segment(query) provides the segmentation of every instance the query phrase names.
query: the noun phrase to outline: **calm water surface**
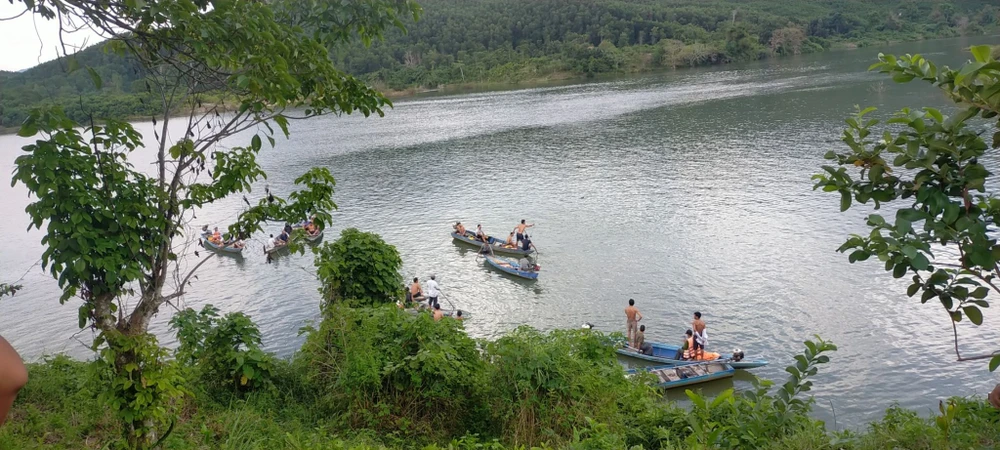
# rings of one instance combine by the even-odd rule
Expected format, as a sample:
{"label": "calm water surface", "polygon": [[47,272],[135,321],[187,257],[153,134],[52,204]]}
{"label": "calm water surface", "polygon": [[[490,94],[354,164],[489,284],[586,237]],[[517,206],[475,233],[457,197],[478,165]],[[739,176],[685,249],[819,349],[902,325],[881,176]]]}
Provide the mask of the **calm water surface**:
{"label": "calm water surface", "polygon": [[[338,179],[338,211],[328,237],[349,226],[374,231],[401,250],[405,277],[437,275],[448,301],[474,314],[466,328],[475,337],[494,338],[524,323],[543,329],[574,327],[589,321],[602,330],[623,330],[626,299],[636,298],[651,340],[679,341],[695,309],[705,313],[713,348],[725,352],[736,346],[774,362],[755,374],[780,380],[804,340],[817,333],[841,347],[816,379],[817,414],[842,429],[876,418],[893,402],[926,412],[946,396],[984,394],[998,379],[981,363],[954,363],[949,320],[940,307],[905,297],[905,283],[891,279],[876,262],[851,266],[836,250],[850,232],[865,232],[863,209],[840,214],[838,196],[814,192],[809,177],[818,171],[825,151],[841,148],[842,121],[858,105],[877,105],[883,117],[904,106],[945,105],[943,96],[924,84],[874,86],[884,78],[865,72],[878,50],[866,49],[775,60],[755,65],[684,71],[576,85],[402,100],[382,118],[330,117],[294,123],[293,137],[261,155],[271,189],[287,194],[295,177],[314,165],[329,167]],[[265,265],[260,235],[242,259],[222,257],[206,263],[182,305],[198,308],[210,302],[224,310],[245,310],[261,325],[268,349],[289,356],[303,342],[297,331],[319,315],[311,256],[290,256]],[[25,291],[0,303],[0,332],[30,360],[59,351],[86,358],[90,333],[76,330],[78,300],[60,307],[56,284],[36,265],[42,251],[39,231],[26,232],[26,191],[0,182],[0,236],[0,280],[24,279]],[[538,225],[533,229],[543,271],[537,283],[521,283],[484,268],[471,250],[453,243],[447,232],[456,220],[503,235],[523,218]],[[1000,43],[995,37],[908,44],[879,50],[923,53],[938,61],[957,64],[967,58],[961,50],[973,43]],[[988,312],[984,328],[960,327],[965,352],[985,351],[1000,340],[998,313]],[[197,223],[224,224],[240,211],[243,202],[231,198],[209,211],[199,211]],[[24,139],[0,135],[0,173],[9,174]],[[153,326],[164,342],[171,343],[165,310]],[[708,388],[749,387],[745,376]]]}

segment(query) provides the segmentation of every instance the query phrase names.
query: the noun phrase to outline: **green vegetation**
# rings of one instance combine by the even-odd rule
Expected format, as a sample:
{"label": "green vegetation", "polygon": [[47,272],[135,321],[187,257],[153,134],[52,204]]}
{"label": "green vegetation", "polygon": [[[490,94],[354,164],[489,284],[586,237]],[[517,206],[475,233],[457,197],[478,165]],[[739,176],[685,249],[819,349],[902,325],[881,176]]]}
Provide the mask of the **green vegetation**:
{"label": "green vegetation", "polygon": [[[983,402],[956,398],[943,404],[941,415],[929,419],[897,407],[888,408],[885,418],[855,432],[828,432],[822,423],[808,417],[808,400],[797,406],[766,393],[766,384],[742,395],[728,391],[711,400],[690,391],[691,405],[685,409],[663,401],[657,391],[640,381],[625,378],[602,334],[579,330],[542,333],[525,327],[495,342],[476,343],[465,336],[458,321],[434,321],[426,314],[415,316],[392,307],[354,310],[338,305],[326,314],[321,330],[311,331],[306,345],[293,361],[275,360],[270,384],[247,389],[190,378],[180,403],[180,416],[162,443],[165,449],[377,449],[381,448],[482,449],[572,448],[616,450],[626,448],[663,449],[717,448],[822,449],[914,449],[989,448],[1000,444],[1000,415]],[[31,381],[20,395],[7,425],[0,429],[0,450],[118,448],[125,446],[120,423],[98,398],[105,385],[97,365],[56,357],[29,367]],[[190,370],[205,370],[199,361]]]}
{"label": "green vegetation", "polygon": [[[934,108],[903,109],[886,122],[890,125],[878,130],[879,120],[866,118],[875,108],[867,109],[850,118],[843,139],[848,148],[841,152],[831,151],[825,157],[836,165],[822,167],[825,172],[812,177],[817,181],[815,188],[840,194],[841,211],[846,211],[856,202],[862,204],[873,202],[876,209],[886,204],[896,210],[894,220],[878,214],[868,216],[869,235],[852,235],[838,251],[849,252],[850,263],[877,257],[897,279],[910,275],[912,282],[905,293],[912,298],[919,292],[921,304],[936,298],[953,324],[965,319],[978,326],[984,322],[982,309],[990,306],[987,298],[992,291],[1000,292],[995,280],[1000,274],[1000,245],[991,229],[1000,226],[1000,200],[985,182],[994,174],[980,160],[988,150],[1000,148],[1000,62],[994,60],[990,46],[971,47],[973,61],[957,69],[941,68],[919,55],[881,55],[873,68],[890,75],[896,82],[925,81],[941,89],[958,106],[950,116]],[[990,354],[965,356],[960,353],[958,330],[954,328],[956,359],[962,361],[988,359],[991,372],[1000,366],[1000,350]],[[956,249],[952,254],[941,249]]]}
{"label": "green vegetation", "polygon": [[401,288],[403,281],[399,271],[402,265],[402,261],[396,248],[388,244],[377,234],[350,228],[342,231],[340,239],[332,243],[325,243],[316,253],[315,264],[321,285],[320,292],[327,301],[342,301],[369,306],[396,302],[402,294]]}
{"label": "green vegetation", "polygon": [[[57,21],[63,32],[85,27],[113,39],[100,47],[116,58],[93,60],[94,56],[65,59],[66,69],[78,82],[91,83],[94,92],[103,93],[104,79],[109,79],[108,92],[139,80],[154,114],[153,146],[129,123],[116,119],[116,113],[98,109],[71,116],[61,107],[33,109],[21,123],[18,134],[31,140],[16,160],[12,183],[24,185],[33,200],[25,209],[35,228],[45,228],[41,262],[62,289],[61,304],[75,298],[79,308],[79,327],[94,330],[101,401],[117,416],[129,447],[152,448],[171,431],[189,373],[173,362],[148,329],[150,321],[170,301],[182,297],[199,269],[215,252],[200,253],[183,241],[195,212],[225,197],[248,194],[253,183],[267,176],[256,160],[265,140],[274,147],[275,125],[287,138],[290,119],[330,114],[380,114],[388,102],[384,96],[333,65],[326,49],[355,39],[367,41],[381,37],[386,28],[420,12],[411,0],[368,0],[362,3],[339,3],[320,0],[231,1],[173,0],[159,2],[90,0],[19,0],[19,4],[38,19]],[[172,324],[183,334],[181,359],[202,364],[198,376],[207,383],[252,388],[268,384],[270,362],[257,348],[261,339],[244,315],[214,316],[212,310],[196,315],[182,315]],[[259,231],[266,220],[295,222],[312,216],[320,227],[330,222],[335,181],[327,168],[312,168],[294,180],[293,192],[271,193],[240,212],[228,229],[229,235],[242,238]],[[130,153],[147,145],[156,153],[151,169],[137,170],[130,162]],[[180,131],[170,131],[169,123],[178,109],[186,112]],[[219,105],[205,105],[215,96],[230,99],[234,110],[226,111]],[[242,141],[219,147],[219,141],[252,129]],[[109,73],[95,63],[116,60],[120,66]],[[113,76],[122,68],[134,70],[133,78]]]}
{"label": "green vegetation", "polygon": [[[420,2],[425,12],[421,20],[407,24],[408,33],[393,30],[367,48],[359,38],[348,44],[331,44],[335,65],[380,89],[407,91],[455,84],[502,83],[689,67],[759,59],[770,56],[814,52],[838,45],[852,46],[983,33],[1000,25],[1000,8],[988,0],[892,0],[881,2],[858,0],[793,0],[789,1],[681,0],[589,0],[570,2],[551,0],[427,0]],[[163,103],[157,89],[149,87],[148,69],[133,58],[108,51],[100,44],[77,54],[75,63],[67,60],[46,63],[22,73],[0,73],[0,128],[19,125],[34,106],[61,105],[72,119],[85,123],[91,116],[121,119],[159,115]],[[239,102],[227,96],[213,94],[201,99],[200,105],[221,105],[237,109]],[[103,90],[95,92],[89,71],[66,71],[75,66],[92,68],[103,81]],[[185,111],[181,105],[174,105],[174,112]]]}

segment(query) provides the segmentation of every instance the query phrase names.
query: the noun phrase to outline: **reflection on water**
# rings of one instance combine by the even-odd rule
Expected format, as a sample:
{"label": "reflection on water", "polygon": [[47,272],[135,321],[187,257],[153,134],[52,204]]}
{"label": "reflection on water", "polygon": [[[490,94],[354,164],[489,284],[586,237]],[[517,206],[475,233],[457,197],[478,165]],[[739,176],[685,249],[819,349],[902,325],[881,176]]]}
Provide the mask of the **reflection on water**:
{"label": "reflection on water", "polygon": [[[297,123],[292,138],[261,154],[271,190],[287,194],[294,178],[312,166],[328,166],[337,178],[339,208],[327,238],[328,242],[347,226],[377,232],[401,251],[404,278],[437,276],[446,302],[473,314],[466,327],[476,337],[493,338],[524,323],[544,329],[576,327],[587,321],[606,331],[622,331],[626,299],[636,298],[650,340],[678,342],[695,309],[704,313],[716,351],[739,347],[773,363],[752,373],[781,381],[802,341],[817,333],[841,347],[815,381],[819,417],[828,418],[831,403],[850,426],[873,418],[893,402],[924,410],[944,396],[982,394],[996,381],[983,364],[953,364],[948,317],[938,308],[905,297],[905,287],[873,264],[851,265],[835,250],[851,232],[864,231],[862,209],[839,214],[837,198],[812,191],[809,176],[819,170],[824,152],[838,146],[844,117],[857,105],[877,105],[883,115],[902,107],[942,103],[944,99],[927,86],[886,84],[885,93],[871,93],[867,87],[880,77],[864,72],[876,53],[875,49],[782,59],[749,66],[685,71],[585,84],[400,101],[384,118],[328,117]],[[303,342],[297,330],[318,316],[317,285],[310,256],[285,255],[266,265],[261,234],[250,241],[242,258],[218,257],[206,264],[180,307],[214,304],[224,311],[247,311],[262,327],[267,348],[289,356]],[[59,307],[56,283],[36,267],[22,281],[28,288],[0,304],[0,332],[29,358],[58,351],[86,357],[87,333],[74,337],[78,302]],[[452,223],[481,224],[488,233],[505,234],[522,218],[537,224],[533,236],[542,270],[536,282],[523,282],[487,268],[472,249],[453,243],[449,234]],[[1,225],[0,280],[16,280],[41,257],[38,231],[26,233],[25,190],[0,182]],[[199,223],[224,225],[242,209],[242,199],[233,198],[198,213]],[[968,40],[915,43],[892,51],[938,51],[954,65]],[[986,350],[985,343],[998,341],[997,327],[978,329],[961,325],[967,351]],[[0,136],[0,173],[9,173],[23,139]],[[696,387],[710,392],[729,387],[748,388],[746,373],[732,380]],[[153,324],[163,341],[171,345],[166,310]]]}

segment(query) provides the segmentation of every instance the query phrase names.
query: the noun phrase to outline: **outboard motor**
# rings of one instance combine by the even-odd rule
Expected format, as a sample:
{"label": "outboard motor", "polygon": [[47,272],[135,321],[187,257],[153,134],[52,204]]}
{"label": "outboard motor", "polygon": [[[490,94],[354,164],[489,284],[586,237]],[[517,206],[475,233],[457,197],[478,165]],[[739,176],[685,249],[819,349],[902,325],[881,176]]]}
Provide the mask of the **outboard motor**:
{"label": "outboard motor", "polygon": [[733,362],[738,362],[743,360],[745,356],[743,351],[738,348],[734,349],[734,350],[731,358]]}

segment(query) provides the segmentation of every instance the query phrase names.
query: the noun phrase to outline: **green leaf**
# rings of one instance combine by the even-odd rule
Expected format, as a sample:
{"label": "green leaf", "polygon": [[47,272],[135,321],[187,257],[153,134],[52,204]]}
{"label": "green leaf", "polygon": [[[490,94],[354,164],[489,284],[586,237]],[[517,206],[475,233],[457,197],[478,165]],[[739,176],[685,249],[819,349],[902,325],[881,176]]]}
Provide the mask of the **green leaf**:
{"label": "green leaf", "polygon": [[977,62],[985,63],[991,60],[992,50],[991,46],[987,45],[971,46],[970,51]]}
{"label": "green leaf", "polygon": [[1000,367],[1000,354],[994,356],[993,357],[990,361],[989,366],[989,370],[992,372],[996,371],[997,368]]}
{"label": "green leaf", "polygon": [[847,211],[851,205],[851,195],[849,191],[843,190],[841,193],[841,201],[840,208],[841,212]]}
{"label": "green leaf", "polygon": [[921,285],[920,283],[915,283],[910,285],[907,289],[907,294],[909,297],[913,297],[918,290],[920,289]]}
{"label": "green leaf", "polygon": [[978,299],[982,299],[986,297],[989,293],[989,288],[985,287],[979,287],[970,293],[971,297]]}
{"label": "green leaf", "polygon": [[925,255],[921,253],[917,253],[917,255],[910,260],[910,262],[914,269],[919,270],[927,270],[929,266],[929,261]]}
{"label": "green leaf", "polygon": [[881,215],[875,214],[871,214],[868,218],[868,222],[873,225],[878,226],[886,224],[884,219]]}
{"label": "green leaf", "polygon": [[968,306],[962,308],[964,313],[969,319],[972,322],[977,326],[982,324],[983,318],[981,310],[975,306]]}
{"label": "green leaf", "polygon": [[96,90],[100,90],[102,87],[102,80],[100,76],[96,71],[96,70],[91,67],[87,67],[87,70],[94,85]]}
{"label": "green leaf", "polygon": [[902,252],[906,257],[911,259],[916,257],[917,253],[917,249],[910,245],[906,245],[902,248]]}
{"label": "green leaf", "polygon": [[259,151],[261,148],[262,143],[259,135],[254,135],[252,139],[251,146],[254,151]]}
{"label": "green leaf", "polygon": [[944,118],[940,111],[934,108],[928,107],[923,107],[924,111],[926,111],[928,115],[932,117],[938,124],[944,121]]}

